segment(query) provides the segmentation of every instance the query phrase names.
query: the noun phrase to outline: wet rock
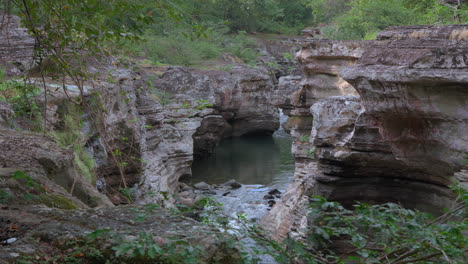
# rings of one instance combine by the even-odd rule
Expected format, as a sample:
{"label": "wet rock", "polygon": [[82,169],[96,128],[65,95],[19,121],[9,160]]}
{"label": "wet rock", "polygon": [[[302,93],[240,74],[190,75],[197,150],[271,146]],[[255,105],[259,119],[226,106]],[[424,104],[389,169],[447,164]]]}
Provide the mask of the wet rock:
{"label": "wet rock", "polygon": [[230,180],[222,185],[230,187],[233,189],[237,189],[242,187],[242,185],[236,181],[234,180]]}
{"label": "wet rock", "polygon": [[269,206],[272,207],[276,204],[276,201],[274,200],[269,200],[268,203]]}
{"label": "wet rock", "polygon": [[208,190],[212,187],[210,185],[204,182],[200,182],[196,184],[193,186],[197,189],[202,190]]}
{"label": "wet rock", "polygon": [[277,195],[280,195],[282,192],[277,189],[274,189],[268,192],[269,195],[275,195],[273,196]]}
{"label": "wet rock", "polygon": [[215,195],[218,193],[214,190],[208,190],[201,192],[204,194],[211,195]]}
{"label": "wet rock", "polygon": [[226,196],[232,193],[229,191],[224,193],[223,192],[222,196]]}
{"label": "wet rock", "polygon": [[275,197],[274,195],[268,194],[264,196],[263,199],[267,200],[272,199],[276,198]]}
{"label": "wet rock", "polygon": [[275,240],[281,241],[287,237],[291,229],[295,228],[301,230],[307,227],[304,224],[304,220],[307,214],[307,205],[309,202],[309,197],[313,192],[313,188],[316,182],[314,176],[317,172],[317,166],[315,162],[311,160],[300,159],[296,161],[296,168],[293,182],[288,187],[281,199],[273,208],[268,208],[269,212],[266,216],[261,219],[260,224],[270,235]]}

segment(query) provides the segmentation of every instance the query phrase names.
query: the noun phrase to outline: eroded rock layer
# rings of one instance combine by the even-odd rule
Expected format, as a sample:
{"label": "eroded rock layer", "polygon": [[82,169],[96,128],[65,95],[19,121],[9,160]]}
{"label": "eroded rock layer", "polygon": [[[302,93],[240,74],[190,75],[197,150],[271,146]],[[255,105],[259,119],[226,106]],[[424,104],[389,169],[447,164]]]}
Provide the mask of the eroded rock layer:
{"label": "eroded rock layer", "polygon": [[306,42],[297,57],[304,67],[305,77],[299,87],[292,83],[284,90],[286,95],[293,86],[299,89],[293,95],[277,102],[279,106],[284,107],[290,118],[286,126],[294,138],[293,149],[296,159],[316,164],[310,171],[304,171],[304,166],[296,167],[296,181],[310,176],[308,189],[293,184],[282,199],[262,221],[276,239],[284,238],[288,232],[303,224],[304,209],[299,201],[306,201],[305,195],[317,194],[350,206],[355,200],[374,203],[395,202],[410,208],[415,208],[436,214],[452,204],[454,198],[449,186],[453,181],[453,174],[459,180],[464,181],[463,161],[468,149],[468,72],[467,65],[468,43],[465,39],[467,25],[450,25],[446,26],[412,26],[391,28],[379,35],[378,41],[360,42],[323,41],[313,40]]}
{"label": "eroded rock layer", "polygon": [[392,152],[398,160],[403,161],[407,166],[420,170],[427,175],[423,181],[446,186],[450,184],[450,178],[454,172],[459,171],[464,162],[464,157],[468,151],[468,42],[457,37],[462,31],[467,30],[468,25],[448,25],[450,26],[410,27],[392,28],[380,34],[378,38],[387,40],[374,43],[366,51],[356,66],[345,69],[342,73],[343,77],[355,86],[361,96],[363,105],[368,113],[376,122],[384,140],[390,144]]}
{"label": "eroded rock layer", "polygon": [[[311,132],[313,128],[314,118],[310,108],[320,100],[331,96],[350,95],[356,95],[356,90],[339,76],[339,71],[345,66],[355,64],[364,51],[365,44],[354,41],[332,41],[311,40],[302,42],[302,48],[296,57],[303,67],[304,77],[282,77],[273,97],[274,104],[282,108],[289,118],[284,127],[291,135],[293,139],[292,151],[296,160],[296,169],[293,182],[288,188],[281,200],[262,221],[262,225],[271,233],[274,238],[280,240],[286,237],[291,230],[298,231],[305,226],[306,207],[310,196],[314,194],[317,177],[321,172],[315,159],[317,150],[311,137]],[[362,108],[357,99],[343,104],[343,109],[349,104],[353,105],[355,109],[342,111],[349,116],[343,117],[342,127],[332,127],[321,132],[331,138],[336,138],[342,136],[345,141],[345,136],[335,134],[339,132],[349,132],[353,130],[354,124],[352,117],[356,118]],[[324,117],[321,121],[327,123],[333,122],[332,120],[328,121],[328,117]],[[325,111],[332,113],[334,109],[325,107]]]}

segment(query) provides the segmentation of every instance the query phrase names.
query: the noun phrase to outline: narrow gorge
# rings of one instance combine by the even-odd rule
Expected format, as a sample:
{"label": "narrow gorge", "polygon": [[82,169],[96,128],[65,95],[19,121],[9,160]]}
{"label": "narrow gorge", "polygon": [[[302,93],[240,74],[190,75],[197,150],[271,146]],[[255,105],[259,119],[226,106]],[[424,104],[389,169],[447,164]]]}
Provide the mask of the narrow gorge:
{"label": "narrow gorge", "polygon": [[[156,235],[161,246],[175,236],[198,245],[205,254],[199,263],[241,263],[239,250],[221,237],[222,228],[203,225],[200,213],[177,215],[172,210],[199,206],[198,202],[208,199],[224,204],[231,216],[241,216],[257,223],[274,241],[303,236],[308,227],[308,203],[317,195],[351,208],[356,201],[374,204],[393,203],[437,215],[441,214],[458,199],[449,187],[458,181],[465,189],[468,183],[468,24],[390,27],[378,34],[376,40],[365,41],[316,39],[310,37],[280,38],[262,42],[260,63],[255,66],[235,62],[224,70],[174,66],[142,66],[111,56],[104,56],[99,60],[83,56],[88,70],[93,76],[77,86],[72,79],[38,74],[35,64],[34,42],[15,16],[8,16],[7,26],[0,28],[0,65],[11,80],[29,71],[29,81],[40,89],[31,100],[40,108],[45,119],[35,120],[30,115],[19,115],[13,103],[0,101],[0,263],[13,263],[20,257],[63,247],[68,240],[80,238],[97,230],[113,230],[126,239],[142,229]],[[284,59],[283,53],[297,50],[295,60]],[[76,101],[85,106],[79,111]],[[135,215],[145,217],[133,221]]]}

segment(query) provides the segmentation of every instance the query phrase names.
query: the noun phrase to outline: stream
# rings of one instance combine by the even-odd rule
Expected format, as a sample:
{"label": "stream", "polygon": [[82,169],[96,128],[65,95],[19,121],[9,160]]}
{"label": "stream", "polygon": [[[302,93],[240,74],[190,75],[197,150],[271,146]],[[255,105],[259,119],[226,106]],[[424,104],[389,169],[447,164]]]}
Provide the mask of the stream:
{"label": "stream", "polygon": [[[229,190],[213,188],[217,194],[210,196],[221,205],[225,213],[233,219],[241,214],[248,220],[255,222],[261,219],[269,211],[271,200],[278,201],[279,196],[274,199],[263,199],[269,192],[276,189],[283,193],[293,178],[295,169],[294,158],[291,152],[292,137],[281,128],[270,137],[262,136],[233,138],[222,141],[213,155],[202,160],[196,160],[192,166],[192,173],[191,184],[205,182],[215,187],[233,179],[243,185],[241,188]],[[251,254],[255,255],[256,242],[249,238],[245,238],[244,242],[247,248],[250,248]],[[262,264],[277,263],[270,255],[258,255]],[[281,124],[287,121],[287,117],[280,111],[280,120]],[[234,229],[240,228],[234,220],[229,225]]]}
{"label": "stream", "polygon": [[[292,140],[290,135],[285,132],[282,127],[270,137],[264,136],[232,138],[222,141],[213,155],[202,160],[196,160],[192,167],[191,183],[205,182],[211,185],[219,185],[233,179],[242,184],[242,188],[231,190],[227,196],[225,191],[217,191],[217,195],[214,196],[215,200],[223,204],[224,209],[229,215],[234,216],[240,213],[245,214],[247,219],[254,220],[259,219],[265,215],[269,207],[268,201],[263,198],[270,190],[277,189],[283,192],[291,181],[294,174],[294,159],[291,153],[291,148]],[[281,123],[285,123],[288,117],[281,113],[280,118]]]}

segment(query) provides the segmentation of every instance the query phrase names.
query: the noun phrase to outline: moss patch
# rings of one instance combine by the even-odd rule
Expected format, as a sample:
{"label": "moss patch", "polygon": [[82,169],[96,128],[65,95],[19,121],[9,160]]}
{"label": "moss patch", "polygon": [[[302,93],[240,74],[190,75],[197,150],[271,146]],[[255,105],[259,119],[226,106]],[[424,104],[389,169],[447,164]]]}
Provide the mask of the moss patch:
{"label": "moss patch", "polygon": [[41,202],[45,204],[47,206],[53,208],[57,208],[69,210],[74,209],[78,209],[78,208],[72,201],[65,197],[60,195],[52,194],[43,194],[39,196]]}

